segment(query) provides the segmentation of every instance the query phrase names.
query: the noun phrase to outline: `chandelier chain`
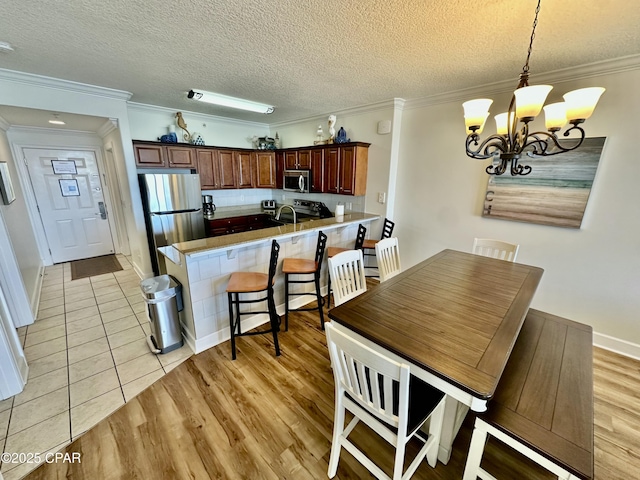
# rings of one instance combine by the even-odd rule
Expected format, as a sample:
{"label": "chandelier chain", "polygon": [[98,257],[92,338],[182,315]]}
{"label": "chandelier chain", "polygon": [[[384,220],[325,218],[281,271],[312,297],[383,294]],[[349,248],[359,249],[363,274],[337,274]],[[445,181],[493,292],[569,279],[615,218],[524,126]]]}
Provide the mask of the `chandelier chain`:
{"label": "chandelier chain", "polygon": [[538,21],[538,16],[540,9],[541,0],[538,0],[537,7],[535,11],[535,16],[532,27],[532,31],[530,39],[530,44],[529,44],[527,56],[525,64],[523,68],[523,73],[528,75],[529,69],[529,61],[532,50],[533,41],[535,37],[535,31]]}

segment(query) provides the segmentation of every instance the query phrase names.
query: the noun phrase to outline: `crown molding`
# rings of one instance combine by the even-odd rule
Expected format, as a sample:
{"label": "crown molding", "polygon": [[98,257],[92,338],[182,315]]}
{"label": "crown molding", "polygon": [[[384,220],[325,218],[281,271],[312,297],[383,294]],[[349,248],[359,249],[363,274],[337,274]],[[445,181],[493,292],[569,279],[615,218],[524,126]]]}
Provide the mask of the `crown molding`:
{"label": "crown molding", "polygon": [[338,116],[362,114],[389,108],[399,108],[401,111],[406,100],[399,98],[396,98],[375,103],[336,111],[328,112],[324,114],[318,114],[311,116],[280,122],[270,123],[269,128],[276,128],[308,122],[315,122],[326,119],[327,116],[331,114]]}
{"label": "crown molding", "polygon": [[51,88],[85,94],[126,101],[133,95],[129,92],[102,87],[49,77],[4,69],[0,69],[0,80],[4,80],[27,85]]}
{"label": "crown molding", "polygon": [[73,135],[83,136],[95,138],[97,134],[96,132],[78,130],[51,128],[43,127],[21,126],[11,126],[11,132],[36,135],[38,134]]}
{"label": "crown molding", "polygon": [[[616,74],[640,69],[640,55],[633,55],[624,57],[572,67],[539,74],[531,74],[530,79],[532,83],[542,84],[561,83],[608,75]],[[517,78],[465,89],[409,100],[405,104],[406,109],[420,108],[444,103],[465,101],[480,96],[487,96],[508,93],[512,93],[517,83]]]}
{"label": "crown molding", "polygon": [[116,118],[109,118],[96,132],[100,137],[104,137],[118,128],[118,119]]}
{"label": "crown molding", "polygon": [[158,113],[167,113],[174,116],[178,110],[191,117],[195,117],[196,121],[217,121],[228,124],[231,123],[247,126],[267,127],[267,123],[240,120],[231,118],[218,116],[183,110],[179,110],[172,108],[165,107],[146,104],[142,104],[134,102],[127,102],[128,109],[141,112]]}
{"label": "crown molding", "polygon": [[0,117],[0,130],[6,131],[10,128],[10,124],[2,117]]}

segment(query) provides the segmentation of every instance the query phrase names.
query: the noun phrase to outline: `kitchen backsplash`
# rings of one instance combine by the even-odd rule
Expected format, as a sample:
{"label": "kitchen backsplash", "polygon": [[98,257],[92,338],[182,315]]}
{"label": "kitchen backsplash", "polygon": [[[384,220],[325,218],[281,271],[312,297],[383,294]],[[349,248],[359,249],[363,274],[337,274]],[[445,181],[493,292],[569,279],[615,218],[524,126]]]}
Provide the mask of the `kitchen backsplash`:
{"label": "kitchen backsplash", "polygon": [[327,206],[330,211],[334,212],[337,204],[341,203],[345,205],[345,211],[364,212],[365,196],[352,196],[328,194],[310,193],[295,193],[283,190],[267,189],[235,189],[233,190],[203,190],[202,194],[212,195],[214,204],[218,207],[247,206],[261,206],[261,200],[274,199],[278,205],[283,204],[292,204],[294,199],[303,199],[322,202]]}

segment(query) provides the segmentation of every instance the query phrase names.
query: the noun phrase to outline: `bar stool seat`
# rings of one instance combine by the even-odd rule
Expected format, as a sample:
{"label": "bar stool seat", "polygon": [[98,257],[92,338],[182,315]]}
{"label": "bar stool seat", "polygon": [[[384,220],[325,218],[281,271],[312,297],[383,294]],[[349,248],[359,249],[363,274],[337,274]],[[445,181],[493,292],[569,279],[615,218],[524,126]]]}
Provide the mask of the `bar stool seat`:
{"label": "bar stool seat", "polygon": [[[272,243],[268,274],[257,272],[235,272],[231,274],[226,290],[228,297],[229,319],[232,354],[232,359],[236,360],[236,337],[258,335],[272,333],[277,357],[281,354],[277,335],[280,328],[280,318],[277,314],[274,297],[275,276],[280,246],[275,239]],[[255,315],[258,314],[269,314],[269,328],[259,330],[253,329],[247,332],[242,332],[241,315]],[[241,305],[267,301],[267,311],[241,311]],[[242,299],[240,295],[265,292],[265,297]]]}
{"label": "bar stool seat", "polygon": [[366,249],[375,249],[376,244],[381,240],[379,239],[365,239],[363,244],[363,248]]}
{"label": "bar stool seat", "polygon": [[[321,230],[318,235],[315,257],[314,259],[290,258],[284,258],[282,270],[285,276],[285,331],[288,331],[289,299],[290,296],[297,296],[312,295],[316,297],[318,307],[300,308],[296,310],[303,311],[307,311],[318,310],[322,329],[324,330],[324,315],[323,310],[324,302],[321,295],[320,284],[320,275],[325,251],[327,236]],[[314,282],[315,292],[297,292],[293,293],[289,291],[290,284],[305,284]],[[312,278],[301,280],[292,280],[289,275],[313,275]]]}
{"label": "bar stool seat", "polygon": [[240,293],[249,293],[262,291],[267,289],[269,276],[267,274],[254,272],[234,272],[231,276],[227,288],[227,292]]}
{"label": "bar stool seat", "polygon": [[341,253],[345,251],[350,250],[349,248],[339,247],[328,247],[327,250],[327,258],[331,258],[339,253]]}

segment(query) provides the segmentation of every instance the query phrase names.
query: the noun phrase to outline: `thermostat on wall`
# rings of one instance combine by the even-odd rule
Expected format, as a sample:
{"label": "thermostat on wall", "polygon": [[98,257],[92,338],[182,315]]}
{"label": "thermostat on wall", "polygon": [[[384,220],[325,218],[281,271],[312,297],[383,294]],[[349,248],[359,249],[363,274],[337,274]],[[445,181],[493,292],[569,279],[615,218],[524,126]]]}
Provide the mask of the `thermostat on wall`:
{"label": "thermostat on wall", "polygon": [[387,121],[382,121],[378,122],[377,129],[377,133],[380,134],[389,134],[391,131],[391,121],[389,120],[385,120]]}

